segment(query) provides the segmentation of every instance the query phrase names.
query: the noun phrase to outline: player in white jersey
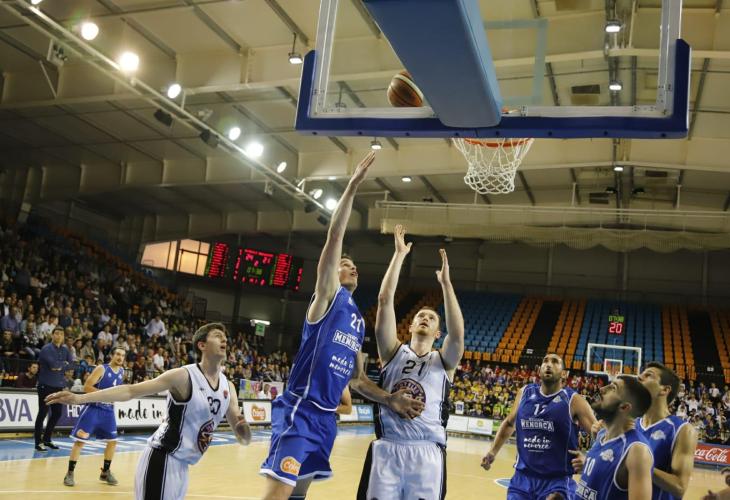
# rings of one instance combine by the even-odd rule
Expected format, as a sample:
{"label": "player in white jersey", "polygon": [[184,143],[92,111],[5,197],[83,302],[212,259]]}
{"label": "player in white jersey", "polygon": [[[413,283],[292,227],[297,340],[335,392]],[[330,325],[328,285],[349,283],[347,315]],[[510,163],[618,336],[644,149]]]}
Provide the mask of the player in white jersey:
{"label": "player in white jersey", "polygon": [[251,437],[250,429],[239,409],[235,387],[222,373],[221,366],[226,357],[227,337],[225,328],[222,324],[212,323],[200,327],[193,336],[193,343],[201,362],[166,371],[155,379],[132,385],[124,385],[81,395],[64,391],[52,394],[46,398],[46,403],[79,404],[123,401],[168,391],[166,419],[148,441],[148,445],[139,462],[135,482],[135,497],[139,500],[176,500],[184,498],[188,483],[188,466],[197,463],[208,448],[212,439],[212,433],[225,417],[233,429],[237,439],[243,444],[249,444]]}
{"label": "player in white jersey", "polygon": [[441,350],[433,351],[433,342],[441,336],[439,314],[433,309],[424,306],[416,313],[409,328],[411,339],[409,344],[398,343],[394,302],[394,295],[403,262],[413,244],[404,242],[405,230],[399,224],[394,231],[395,251],[382,283],[378,299],[375,333],[379,355],[383,364],[380,379],[381,387],[389,392],[407,389],[412,397],[423,402],[425,407],[420,415],[412,419],[403,419],[391,409],[380,405],[376,410],[376,440],[370,445],[363,471],[357,496],[358,500],[413,499],[435,500],[445,498],[446,490],[446,426],[448,415],[448,396],[455,369],[464,352],[464,320],[450,278],[446,252],[441,248],[442,268],[435,273],[442,288],[448,334]]}

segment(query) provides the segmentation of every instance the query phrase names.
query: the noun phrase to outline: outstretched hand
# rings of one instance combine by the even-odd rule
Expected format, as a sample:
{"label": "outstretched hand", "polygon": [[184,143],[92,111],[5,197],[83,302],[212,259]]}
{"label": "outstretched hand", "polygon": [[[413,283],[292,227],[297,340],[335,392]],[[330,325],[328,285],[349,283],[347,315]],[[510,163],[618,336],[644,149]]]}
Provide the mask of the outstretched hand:
{"label": "outstretched hand", "polygon": [[66,390],[58,392],[56,392],[49,395],[45,398],[45,404],[61,404],[74,405],[79,404],[78,401],[79,395],[78,395]]}
{"label": "outstretched hand", "polygon": [[238,415],[238,420],[233,428],[235,437],[240,444],[244,446],[250,444],[251,440],[251,432],[249,424],[246,421],[244,415]]}
{"label": "outstretched hand", "polygon": [[362,183],[366,176],[369,168],[374,161],[375,157],[375,152],[371,152],[363,158],[357,166],[349,182],[354,186],[358,186]]}
{"label": "outstretched hand", "polygon": [[568,450],[568,454],[569,453],[575,457],[571,460],[571,464],[574,470],[574,473],[578,474],[582,472],[585,462],[585,458],[586,458],[584,454],[577,450]]}
{"label": "outstretched hand", "polygon": [[447,255],[445,249],[440,249],[439,251],[442,261],[442,266],[440,270],[436,271],[436,275],[438,282],[442,285],[450,283],[450,279],[449,266]]}
{"label": "outstretched hand", "polygon": [[406,244],[404,238],[406,231],[402,225],[399,224],[395,226],[394,233],[395,247],[396,253],[406,255],[411,251],[412,241]]}

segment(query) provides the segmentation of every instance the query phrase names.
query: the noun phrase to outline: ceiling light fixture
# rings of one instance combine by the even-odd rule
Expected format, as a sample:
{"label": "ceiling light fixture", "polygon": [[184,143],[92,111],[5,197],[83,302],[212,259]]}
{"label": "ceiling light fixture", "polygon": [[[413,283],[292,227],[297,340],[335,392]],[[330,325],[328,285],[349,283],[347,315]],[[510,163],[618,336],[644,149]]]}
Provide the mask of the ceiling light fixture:
{"label": "ceiling light fixture", "polygon": [[316,200],[318,200],[323,194],[323,189],[319,188],[317,188],[310,191],[310,196]]}
{"label": "ceiling light fixture", "polygon": [[295,32],[293,35],[293,42],[291,51],[288,56],[289,56],[289,60],[290,64],[294,65],[298,65],[303,63],[303,58],[300,53],[296,51],[296,45],[297,35]]}
{"label": "ceiling light fixture", "polygon": [[80,31],[81,35],[85,40],[90,41],[94,40],[98,36],[99,30],[99,26],[95,23],[90,21],[86,21],[81,24]]}
{"label": "ceiling light fixture", "polygon": [[371,149],[374,150],[380,150],[382,149],[382,145],[379,140],[376,139],[378,138],[374,138],[371,142]]}
{"label": "ceiling light fixture", "polygon": [[400,179],[405,183],[409,183],[412,182],[412,177],[408,176],[404,176]]}
{"label": "ceiling light fixture", "polygon": [[129,73],[137,71],[140,62],[139,57],[136,53],[129,51],[124,51],[121,55],[118,61],[121,70],[126,73]]}
{"label": "ceiling light fixture", "polygon": [[157,109],[154,114],[155,119],[164,125],[168,127],[172,127],[173,120],[172,115],[160,109]]}
{"label": "ceiling light fixture", "polygon": [[250,157],[256,159],[260,158],[263,154],[264,150],[264,146],[258,142],[252,142],[247,144],[245,148],[245,154]]}
{"label": "ceiling light fixture", "polygon": [[284,172],[286,170],[287,166],[287,162],[283,161],[281,162],[280,162],[276,168],[276,172],[280,174]]}
{"label": "ceiling light fixture", "polygon": [[619,165],[617,165],[613,167],[614,172],[622,172],[624,171],[624,167]]}
{"label": "ceiling light fixture", "polygon": [[614,80],[610,82],[609,86],[609,90],[613,92],[617,92],[622,90],[623,86],[621,82],[617,80]]}
{"label": "ceiling light fixture", "polygon": [[338,201],[336,199],[332,198],[328,198],[325,203],[325,208],[330,211],[334,210],[337,206],[338,205]]}
{"label": "ceiling light fixture", "polygon": [[230,141],[236,141],[241,135],[241,131],[240,127],[236,126],[229,128],[227,135]]}
{"label": "ceiling light fixture", "polygon": [[219,143],[219,137],[208,129],[206,129],[201,132],[199,136],[201,140],[203,140],[206,144],[212,148],[216,148]]}
{"label": "ceiling light fixture", "polygon": [[182,91],[182,86],[178,83],[172,83],[168,88],[166,93],[168,98],[171,99],[175,99],[180,95]]}
{"label": "ceiling light fixture", "polygon": [[605,27],[605,32],[608,33],[617,33],[621,31],[622,27],[622,25],[620,21],[616,19],[611,19],[606,22]]}

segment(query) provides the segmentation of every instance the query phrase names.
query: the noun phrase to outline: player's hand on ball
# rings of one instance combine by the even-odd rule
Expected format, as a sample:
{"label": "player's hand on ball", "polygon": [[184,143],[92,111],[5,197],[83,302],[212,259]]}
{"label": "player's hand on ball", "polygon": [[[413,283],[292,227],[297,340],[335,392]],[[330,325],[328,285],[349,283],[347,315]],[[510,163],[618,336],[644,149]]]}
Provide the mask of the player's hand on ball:
{"label": "player's hand on ball", "polygon": [[395,242],[395,249],[398,254],[406,255],[411,251],[412,241],[406,244],[404,238],[406,231],[402,225],[399,224],[395,226],[394,234]]}
{"label": "player's hand on ball", "polygon": [[244,415],[239,415],[236,423],[234,427],[234,434],[239,444],[244,445],[244,446],[250,444],[251,440],[251,432],[249,424],[246,421]]}
{"label": "player's hand on ball", "polygon": [[569,450],[567,451],[575,457],[571,461],[571,463],[575,473],[577,474],[582,472],[585,462],[585,455],[577,450]]}
{"label": "player's hand on ball", "polygon": [[400,390],[391,394],[389,400],[389,407],[401,417],[411,419],[418,417],[424,409],[424,403],[411,397],[409,391],[405,389]]}
{"label": "player's hand on ball", "polygon": [[74,405],[78,404],[79,395],[69,392],[65,390],[48,395],[45,399],[46,404],[61,404]]}
{"label": "player's hand on ball", "polygon": [[495,459],[495,455],[494,453],[490,451],[483,457],[481,463],[481,467],[486,470],[489,471]]}

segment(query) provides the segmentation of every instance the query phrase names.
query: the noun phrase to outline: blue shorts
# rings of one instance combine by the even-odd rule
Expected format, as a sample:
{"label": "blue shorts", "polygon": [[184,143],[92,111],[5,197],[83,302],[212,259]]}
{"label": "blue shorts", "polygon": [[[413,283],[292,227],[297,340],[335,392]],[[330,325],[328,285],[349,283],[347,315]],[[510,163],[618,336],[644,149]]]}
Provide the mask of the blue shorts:
{"label": "blue shorts", "polygon": [[510,481],[507,494],[507,500],[545,500],[549,494],[558,493],[562,495],[565,500],[569,500],[573,498],[576,486],[575,482],[570,475],[556,478],[546,478],[530,474],[516,469],[514,474]]}
{"label": "blue shorts", "polygon": [[101,408],[87,404],[81,411],[79,418],[71,433],[71,437],[78,441],[88,441],[93,437],[99,440],[117,440],[117,430],[115,414],[113,408],[109,409]]}
{"label": "blue shorts", "polygon": [[335,412],[323,411],[307,400],[301,400],[285,392],[272,402],[272,434],[269,455],[260,468],[260,473],[271,477],[294,487],[298,479],[324,480],[332,476],[329,459],[337,432]]}

